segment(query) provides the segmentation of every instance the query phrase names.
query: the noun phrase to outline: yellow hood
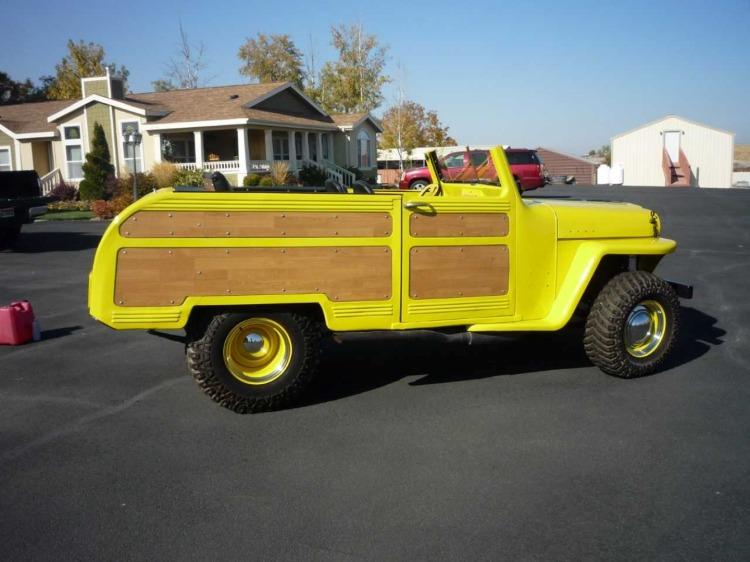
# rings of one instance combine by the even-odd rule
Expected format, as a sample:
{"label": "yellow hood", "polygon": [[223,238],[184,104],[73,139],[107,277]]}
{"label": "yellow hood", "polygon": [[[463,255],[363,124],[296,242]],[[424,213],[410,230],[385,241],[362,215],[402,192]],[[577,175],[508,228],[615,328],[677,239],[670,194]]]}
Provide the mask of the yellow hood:
{"label": "yellow hood", "polygon": [[552,209],[556,213],[557,223],[558,239],[602,239],[658,237],[660,229],[659,217],[652,211],[631,203],[544,200],[543,203]]}

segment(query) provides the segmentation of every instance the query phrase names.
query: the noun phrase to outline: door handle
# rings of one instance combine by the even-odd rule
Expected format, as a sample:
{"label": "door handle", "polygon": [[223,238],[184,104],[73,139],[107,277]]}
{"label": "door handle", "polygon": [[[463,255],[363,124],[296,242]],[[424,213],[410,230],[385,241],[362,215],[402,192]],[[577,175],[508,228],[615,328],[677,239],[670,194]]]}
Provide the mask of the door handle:
{"label": "door handle", "polygon": [[436,211],[430,203],[426,201],[415,200],[404,203],[404,208],[412,211],[418,213],[422,214],[435,215]]}

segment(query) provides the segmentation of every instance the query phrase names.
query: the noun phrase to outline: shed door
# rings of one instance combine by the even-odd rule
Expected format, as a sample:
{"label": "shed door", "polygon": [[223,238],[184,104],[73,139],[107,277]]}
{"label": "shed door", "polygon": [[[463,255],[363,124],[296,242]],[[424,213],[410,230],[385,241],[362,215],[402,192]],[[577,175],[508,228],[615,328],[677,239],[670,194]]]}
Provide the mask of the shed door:
{"label": "shed door", "polygon": [[678,163],[679,159],[681,134],[679,131],[665,131],[664,135],[665,139],[665,148],[670,158],[673,163]]}

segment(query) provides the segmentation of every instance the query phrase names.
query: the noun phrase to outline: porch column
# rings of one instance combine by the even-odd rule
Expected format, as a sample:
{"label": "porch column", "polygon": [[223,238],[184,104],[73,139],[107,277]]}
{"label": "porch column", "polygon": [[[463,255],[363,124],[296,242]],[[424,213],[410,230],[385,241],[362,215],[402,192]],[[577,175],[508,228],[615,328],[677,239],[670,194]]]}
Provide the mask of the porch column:
{"label": "porch column", "polygon": [[154,163],[161,163],[162,161],[161,138],[161,134],[157,133],[151,134],[154,144]]}
{"label": "porch column", "polygon": [[271,129],[264,129],[265,147],[266,159],[270,162],[274,160],[273,154],[272,131]]}
{"label": "porch column", "polygon": [[197,168],[203,168],[204,161],[203,144],[203,138],[202,131],[194,131],[194,141],[195,159],[195,163]]}
{"label": "porch column", "polygon": [[296,154],[295,133],[292,129],[288,132],[289,146],[289,167],[290,171],[296,170],[297,164]]}
{"label": "porch column", "polygon": [[318,163],[323,161],[322,138],[322,133],[318,132],[316,134],[315,132],[316,138],[316,149],[317,159]]}
{"label": "porch column", "polygon": [[238,157],[239,159],[238,184],[242,182],[247,174],[249,167],[250,154],[249,153],[249,146],[247,140],[247,129],[238,126],[237,131]]}
{"label": "porch column", "polygon": [[310,160],[308,134],[310,134],[306,131],[302,133],[302,138],[303,158],[305,160]]}

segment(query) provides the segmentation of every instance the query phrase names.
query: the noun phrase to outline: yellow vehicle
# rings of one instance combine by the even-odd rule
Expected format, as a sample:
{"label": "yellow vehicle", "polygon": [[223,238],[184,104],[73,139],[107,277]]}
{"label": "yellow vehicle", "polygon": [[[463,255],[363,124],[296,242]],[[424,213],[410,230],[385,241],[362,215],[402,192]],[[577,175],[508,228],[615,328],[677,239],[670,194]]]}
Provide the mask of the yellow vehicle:
{"label": "yellow vehicle", "polygon": [[332,183],[334,193],[313,188],[211,192],[185,188],[163,189],[146,196],[123,211],[107,229],[96,252],[89,285],[89,307],[91,316],[115,329],[186,329],[188,368],[204,392],[225,407],[241,413],[272,409],[290,403],[317,371],[321,335],[327,332],[427,329],[459,329],[481,333],[561,330],[575,314],[586,316],[584,347],[591,361],[607,373],[627,378],[654,372],[669,353],[678,330],[679,296],[691,297],[692,287],[663,281],[652,273],[663,256],[675,250],[676,242],[660,237],[660,219],[655,213],[632,204],[520,198],[502,147],[489,151],[487,161],[445,181],[435,153],[427,155],[433,183],[420,192],[376,191],[360,185],[352,192]]}

